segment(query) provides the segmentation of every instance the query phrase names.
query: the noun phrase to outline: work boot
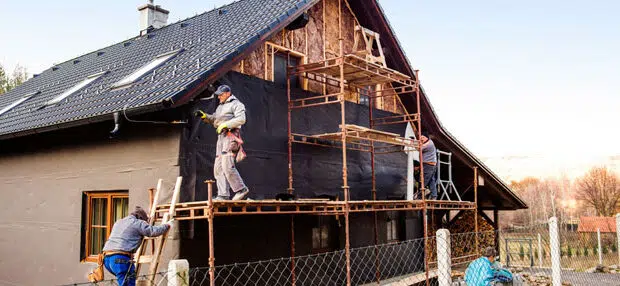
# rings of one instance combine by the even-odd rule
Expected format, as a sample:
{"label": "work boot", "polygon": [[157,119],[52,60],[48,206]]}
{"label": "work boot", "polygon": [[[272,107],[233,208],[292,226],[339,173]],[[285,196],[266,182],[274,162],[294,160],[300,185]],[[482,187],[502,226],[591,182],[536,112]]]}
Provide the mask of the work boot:
{"label": "work boot", "polygon": [[431,194],[431,191],[428,189],[424,189],[424,196],[427,197]]}
{"label": "work boot", "polygon": [[212,199],[214,201],[224,201],[229,200],[229,198],[221,196],[217,196]]}
{"label": "work boot", "polygon": [[233,201],[242,200],[246,197],[249,192],[249,190],[247,187],[239,191],[234,195],[232,199]]}

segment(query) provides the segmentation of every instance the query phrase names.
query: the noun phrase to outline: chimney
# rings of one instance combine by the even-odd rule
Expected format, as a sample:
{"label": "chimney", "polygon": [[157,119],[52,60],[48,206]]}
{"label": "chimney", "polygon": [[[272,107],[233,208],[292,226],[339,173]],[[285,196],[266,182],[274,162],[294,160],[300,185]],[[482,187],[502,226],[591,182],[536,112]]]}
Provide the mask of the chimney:
{"label": "chimney", "polygon": [[162,8],[158,5],[154,5],[153,0],[149,0],[149,3],[138,7],[138,11],[140,12],[140,34],[143,35],[150,31],[149,27],[156,29],[158,29],[166,25],[169,11]]}

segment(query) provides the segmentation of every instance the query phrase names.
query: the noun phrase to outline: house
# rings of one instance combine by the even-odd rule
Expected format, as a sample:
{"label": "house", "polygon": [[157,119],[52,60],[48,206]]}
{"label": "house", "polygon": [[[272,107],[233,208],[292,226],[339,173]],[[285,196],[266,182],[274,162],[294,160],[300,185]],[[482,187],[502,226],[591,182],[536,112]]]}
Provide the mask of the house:
{"label": "house", "polygon": [[578,226],[577,231],[579,233],[596,233],[600,230],[601,233],[609,233],[616,234],[616,219],[613,217],[580,217]]}
{"label": "house", "polygon": [[[380,35],[380,51],[372,50],[370,55],[379,60],[368,66],[413,80],[417,77],[376,0],[242,0],[166,26],[167,10],[150,4],[140,7],[143,18],[140,35],[52,66],[0,98],[0,180],[3,235],[0,244],[0,282],[34,285],[83,282],[116,219],[125,216],[134,205],[149,206],[149,191],[161,177],[165,180],[163,201],[169,200],[171,186],[177,176],[184,176],[180,202],[207,201],[206,179],[212,179],[215,133],[191,115],[198,108],[212,111],[216,103],[207,99],[216,85],[228,84],[247,108],[248,121],[243,130],[249,157],[238,166],[257,203],[292,190],[298,198],[343,199],[341,150],[301,144],[292,147],[292,164],[288,164],[288,91],[294,90],[297,96],[313,97],[334,90],[328,83],[292,76],[287,69],[354,53],[357,32]],[[345,226],[342,215],[281,214],[221,216],[214,220],[215,265],[291,256],[291,245],[296,256],[424,237],[425,227],[431,230],[457,220],[465,232],[473,230],[476,217],[497,230],[498,211],[519,209],[528,207],[499,178],[441,125],[424,91],[418,85],[419,105],[411,93],[380,97],[369,96],[377,92],[388,94],[399,86],[386,83],[346,93],[346,102],[299,110],[290,122],[297,130],[312,134],[338,131],[339,112],[346,107],[346,123],[365,127],[370,111],[385,116],[420,113],[422,129],[429,131],[438,148],[449,153],[452,190],[460,194],[465,211],[458,207],[433,210],[427,227],[422,211],[408,202],[407,171],[408,156],[403,151],[370,158],[364,151],[346,151],[350,201],[379,200],[386,206],[403,206],[400,210],[351,213]],[[205,220],[180,222],[165,249],[165,258],[187,258],[192,266],[209,265],[208,226]],[[383,132],[405,136],[408,123],[381,126]],[[402,257],[404,263],[423,252],[422,248]],[[472,208],[481,215],[451,216],[451,212],[471,212]],[[292,189],[287,178],[287,167],[292,166]],[[494,213],[491,219],[483,211]]]}

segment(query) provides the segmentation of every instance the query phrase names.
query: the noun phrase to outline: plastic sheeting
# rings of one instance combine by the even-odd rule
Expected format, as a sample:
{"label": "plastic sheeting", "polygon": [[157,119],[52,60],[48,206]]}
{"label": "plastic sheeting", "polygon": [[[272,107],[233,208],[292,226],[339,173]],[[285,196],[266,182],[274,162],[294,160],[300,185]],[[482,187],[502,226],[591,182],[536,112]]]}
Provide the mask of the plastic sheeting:
{"label": "plastic sheeting", "polygon": [[[229,85],[238,99],[245,104],[247,121],[241,130],[248,158],[236,165],[250,190],[250,198],[255,199],[273,199],[277,194],[285,193],[288,186],[287,151],[287,102],[286,89],[271,82],[234,72],[230,72],[220,79],[218,83]],[[296,197],[311,198],[324,195],[337,196],[342,200],[342,158],[340,149],[300,144],[293,144],[293,186]],[[192,118],[181,139],[181,173],[187,180],[183,187],[182,201],[207,200],[207,187],[204,181],[213,178],[213,163],[215,155],[216,132],[212,126],[203,123],[198,119]],[[404,198],[406,190],[406,154],[402,152],[376,156],[375,166],[378,199]],[[340,123],[340,104],[326,105],[294,110],[292,116],[292,129],[294,133],[309,134],[317,134],[337,131]],[[371,199],[371,174],[370,153],[350,150],[347,152],[348,180],[353,200]],[[346,107],[346,123],[368,127],[368,106],[347,102]],[[212,113],[217,106],[217,99],[197,101],[189,112],[199,109]],[[382,126],[381,130],[404,135],[405,124]],[[387,112],[374,110],[375,116],[387,116]],[[296,94],[303,93],[307,96],[313,95],[297,89]]]}

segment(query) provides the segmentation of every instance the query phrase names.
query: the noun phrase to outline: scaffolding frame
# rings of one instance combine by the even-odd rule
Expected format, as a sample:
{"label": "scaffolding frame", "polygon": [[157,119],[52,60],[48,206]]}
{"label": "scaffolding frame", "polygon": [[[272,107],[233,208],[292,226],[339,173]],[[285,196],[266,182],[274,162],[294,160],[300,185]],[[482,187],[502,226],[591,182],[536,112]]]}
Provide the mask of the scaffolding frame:
{"label": "scaffolding frame", "polygon": [[[477,167],[473,167],[474,173],[474,202],[458,201],[427,200],[424,196],[417,200],[377,200],[375,173],[375,155],[402,152],[407,148],[422,151],[422,142],[416,139],[404,138],[397,134],[373,129],[377,126],[406,123],[411,125],[418,139],[421,138],[421,118],[420,89],[418,69],[414,71],[414,78],[376,63],[371,62],[354,54],[344,54],[342,28],[342,2],[347,0],[339,0],[338,18],[339,40],[339,56],[316,62],[287,67],[287,96],[288,104],[287,113],[288,141],[288,194],[294,194],[292,144],[303,144],[342,149],[342,187],[344,195],[343,200],[333,201],[317,199],[298,199],[294,201],[265,200],[255,201],[212,201],[214,180],[207,180],[208,200],[204,201],[162,205],[157,206],[156,216],[161,217],[165,213],[171,212],[177,220],[207,219],[209,235],[209,268],[210,286],[215,285],[214,233],[213,222],[216,216],[255,215],[270,215],[279,214],[291,216],[291,261],[292,285],[296,285],[295,270],[295,215],[303,214],[344,216],[345,222],[346,285],[351,285],[349,214],[353,213],[374,213],[374,243],[378,245],[377,213],[388,211],[422,211],[425,251],[425,268],[426,284],[429,285],[430,264],[428,255],[432,250],[428,241],[428,210],[474,210],[476,214],[475,231],[478,232],[477,213]],[[328,104],[340,104],[340,121],[338,132],[319,134],[299,134],[292,131],[291,117],[294,110],[319,106]],[[350,197],[347,172],[347,150],[369,152],[371,157],[372,201],[351,201]],[[346,91],[358,94],[362,92],[369,94],[369,128],[348,124],[345,120]],[[320,83],[323,87],[323,95],[291,99],[291,77],[297,77]],[[373,100],[394,96],[404,114],[377,117],[373,114]],[[410,114],[402,101],[400,95],[415,95],[416,113]],[[380,266],[376,260],[376,282],[380,283],[381,279]],[[392,87],[373,90],[369,86],[377,86],[391,82]],[[425,189],[423,168],[420,168],[420,189]],[[419,152],[420,167],[423,163],[422,152]],[[478,251],[478,240],[476,236],[476,250]],[[330,89],[339,91],[329,94]]]}

